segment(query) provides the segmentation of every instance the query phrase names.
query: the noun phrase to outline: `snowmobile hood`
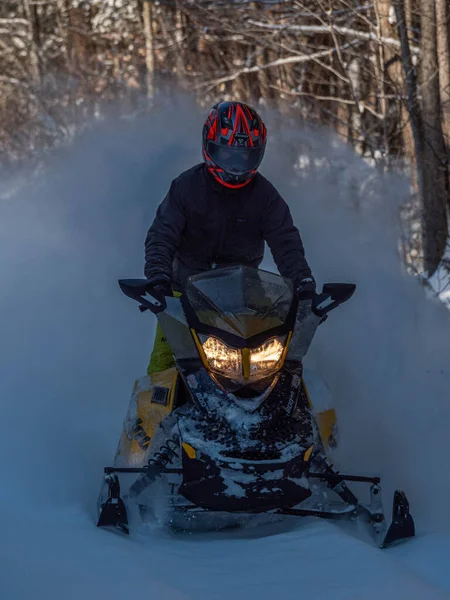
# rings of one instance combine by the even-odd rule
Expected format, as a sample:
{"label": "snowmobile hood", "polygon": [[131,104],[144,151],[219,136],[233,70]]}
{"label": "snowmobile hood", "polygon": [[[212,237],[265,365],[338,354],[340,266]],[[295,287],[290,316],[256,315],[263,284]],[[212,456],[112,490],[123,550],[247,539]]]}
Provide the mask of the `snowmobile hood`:
{"label": "snowmobile hood", "polygon": [[196,330],[218,335],[232,345],[240,345],[239,340],[243,341],[262,336],[266,338],[270,335],[279,335],[287,332],[295,314],[293,282],[278,275],[250,267],[237,266],[221,268],[189,278],[186,289],[189,318],[190,323]]}

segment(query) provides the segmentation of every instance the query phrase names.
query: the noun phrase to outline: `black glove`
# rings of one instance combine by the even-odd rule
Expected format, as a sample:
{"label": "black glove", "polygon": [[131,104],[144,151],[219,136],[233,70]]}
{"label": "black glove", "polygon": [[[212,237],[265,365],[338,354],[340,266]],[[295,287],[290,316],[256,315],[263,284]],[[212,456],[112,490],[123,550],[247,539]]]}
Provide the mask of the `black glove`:
{"label": "black glove", "polygon": [[297,283],[295,291],[297,296],[301,299],[306,299],[315,297],[316,291],[316,283],[313,277],[312,276],[306,277],[301,280]]}
{"label": "black glove", "polygon": [[156,314],[165,310],[167,306],[165,296],[172,296],[172,292],[170,279],[166,276],[162,275],[158,275],[150,279],[146,288],[146,292],[145,301],[150,305],[144,305],[144,307],[149,309]]}

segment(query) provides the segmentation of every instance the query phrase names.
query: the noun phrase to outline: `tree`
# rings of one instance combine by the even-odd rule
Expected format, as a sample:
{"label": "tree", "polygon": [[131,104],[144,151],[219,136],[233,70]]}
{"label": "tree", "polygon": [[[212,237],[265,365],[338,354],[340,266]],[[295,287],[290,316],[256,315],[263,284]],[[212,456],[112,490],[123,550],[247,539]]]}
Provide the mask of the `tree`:
{"label": "tree", "polygon": [[[3,160],[18,160],[39,154],[41,148],[55,145],[62,137],[76,134],[92,118],[105,116],[110,105],[127,114],[152,107],[175,86],[195,93],[200,103],[209,105],[222,98],[236,98],[257,104],[265,104],[285,115],[334,128],[355,150],[380,169],[404,169],[407,164],[412,165],[413,181],[421,205],[424,266],[432,274],[443,254],[447,237],[447,215],[446,210],[448,169],[445,139],[449,147],[450,97],[449,0],[283,0],[188,0],[9,0],[0,4],[0,155]],[[142,103],[142,94],[153,101]]]}
{"label": "tree", "polygon": [[144,30],[146,54],[145,53],[146,73],[146,92],[148,98],[153,98],[154,94],[154,46],[152,6],[151,2],[144,0],[142,9],[143,13],[143,26]]}
{"label": "tree", "polygon": [[438,266],[445,251],[448,233],[447,210],[448,176],[445,144],[442,130],[437,41],[437,28],[435,0],[421,0],[421,81],[420,85],[422,102],[421,101],[423,132],[423,237],[424,263],[425,269],[431,276]]}
{"label": "tree", "polygon": [[437,46],[439,70],[440,90],[440,94],[442,114],[442,125],[446,140],[448,151],[450,153],[450,33],[450,10],[448,0],[436,0],[437,38]]}

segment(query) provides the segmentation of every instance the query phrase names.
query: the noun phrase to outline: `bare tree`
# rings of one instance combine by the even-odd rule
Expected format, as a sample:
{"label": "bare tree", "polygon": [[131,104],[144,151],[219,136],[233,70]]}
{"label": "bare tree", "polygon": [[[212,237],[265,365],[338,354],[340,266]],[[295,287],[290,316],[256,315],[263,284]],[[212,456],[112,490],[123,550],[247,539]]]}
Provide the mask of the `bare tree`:
{"label": "bare tree", "polygon": [[447,189],[448,178],[445,146],[441,123],[440,93],[437,44],[437,28],[435,4],[434,0],[421,0],[421,83],[423,138],[423,201],[424,205],[423,230],[424,266],[430,276],[437,268],[445,252],[448,233],[447,212]]}
{"label": "bare tree", "polygon": [[439,70],[440,88],[442,116],[442,123],[448,149],[450,153],[450,33],[450,10],[448,0],[436,0],[437,38],[437,46]]}
{"label": "bare tree", "polygon": [[[399,102],[397,98],[406,96],[406,88],[402,66],[398,48],[391,44],[379,44],[379,57],[381,65],[380,96],[384,115],[388,122],[392,121],[392,117],[398,119],[401,125],[398,131],[401,139],[397,141],[390,131],[385,133],[386,143],[402,143],[406,155],[411,162],[415,162],[415,156],[413,136],[410,118],[405,102]],[[375,0],[375,6],[379,30],[381,38],[396,39],[396,21],[391,0]]]}
{"label": "bare tree", "polygon": [[34,85],[39,85],[40,81],[40,71],[38,51],[40,44],[40,30],[38,14],[36,5],[32,5],[29,0],[23,0],[24,11],[28,21],[30,30],[29,41],[29,50],[30,72]]}
{"label": "bare tree", "polygon": [[[160,91],[173,91],[174,85],[196,94],[202,105],[233,98],[273,107],[281,114],[332,127],[365,158],[381,169],[402,169],[411,164],[414,184],[421,205],[424,263],[430,273],[437,267],[447,240],[446,192],[447,166],[444,139],[449,139],[450,105],[449,27],[448,0],[286,0],[279,2],[263,0],[94,0],[9,0],[0,4],[0,160],[16,161],[39,155],[41,149],[51,147],[64,137],[76,135],[91,119],[105,115],[111,106],[126,114],[153,107]],[[142,95],[153,101],[141,102]]]}
{"label": "bare tree", "polygon": [[151,2],[144,0],[143,5],[143,22],[145,41],[146,53],[145,57],[146,69],[146,90],[148,98],[153,98],[154,94],[154,46],[153,23],[152,6]]}

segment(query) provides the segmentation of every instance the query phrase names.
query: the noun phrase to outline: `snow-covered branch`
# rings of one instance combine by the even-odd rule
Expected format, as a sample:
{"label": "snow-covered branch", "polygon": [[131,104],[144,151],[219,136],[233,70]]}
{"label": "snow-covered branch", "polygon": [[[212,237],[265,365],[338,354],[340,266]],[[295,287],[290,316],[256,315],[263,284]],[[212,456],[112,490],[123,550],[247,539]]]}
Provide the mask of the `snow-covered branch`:
{"label": "snow-covered branch", "polygon": [[40,103],[40,102],[36,94],[32,90],[30,86],[26,83],[16,78],[2,75],[0,75],[0,83],[5,83],[15,87],[17,87],[25,91],[30,98],[35,102]]}
{"label": "snow-covered branch", "polygon": [[[326,96],[305,92],[301,92],[294,90],[285,89],[278,86],[272,85],[271,88],[276,90],[284,94],[293,96],[306,97],[316,100],[330,102],[339,103],[348,105],[353,106],[356,104],[356,100],[330,96]],[[366,110],[372,114],[378,119],[382,120],[384,116],[376,112],[373,108],[366,103],[362,101],[358,102],[360,111],[363,112]]]}
{"label": "snow-covered branch", "polygon": [[[375,41],[381,44],[391,45],[400,48],[400,42],[394,38],[382,37],[373,32],[366,32],[347,27],[336,25],[314,25],[272,24],[248,19],[247,23],[252,26],[268,30],[277,31],[284,31],[289,32],[293,31],[308,34],[333,33],[346,36],[350,36],[360,40]],[[411,52],[418,54],[420,51],[419,47],[411,46]]]}
{"label": "snow-covered branch", "polygon": [[27,28],[25,29],[29,29],[30,25],[28,21],[26,19],[16,18],[0,18],[0,26],[21,26]]}
{"label": "snow-covered branch", "polygon": [[[310,54],[302,54],[281,58],[265,64],[259,65],[254,65],[250,67],[245,67],[233,73],[217,79],[203,82],[195,87],[195,89],[207,87],[215,87],[220,84],[232,81],[243,75],[257,72],[272,68],[288,65],[304,63],[328,56],[332,55],[336,51],[333,47],[325,50]],[[343,45],[342,49],[345,49],[355,44],[355,42]]]}
{"label": "snow-covered branch", "polygon": [[29,32],[21,31],[15,31],[11,29],[5,28],[0,28],[0,35],[4,35],[10,37],[24,38],[28,38],[30,37]]}

